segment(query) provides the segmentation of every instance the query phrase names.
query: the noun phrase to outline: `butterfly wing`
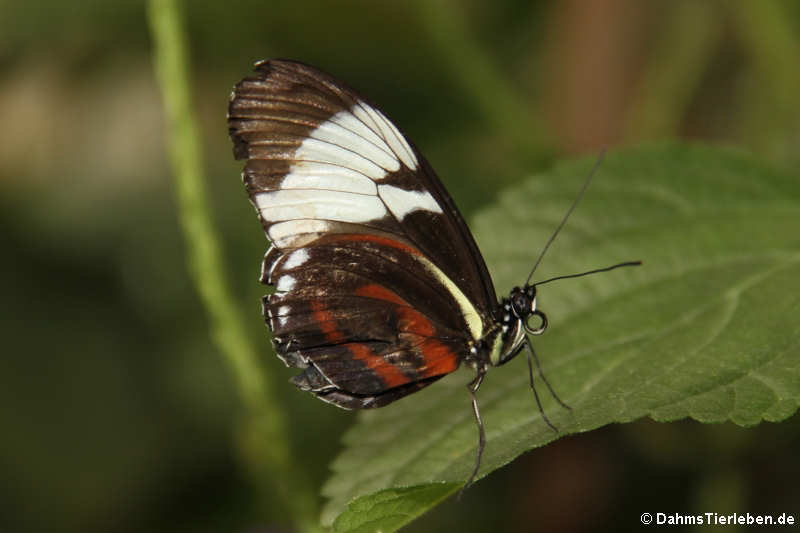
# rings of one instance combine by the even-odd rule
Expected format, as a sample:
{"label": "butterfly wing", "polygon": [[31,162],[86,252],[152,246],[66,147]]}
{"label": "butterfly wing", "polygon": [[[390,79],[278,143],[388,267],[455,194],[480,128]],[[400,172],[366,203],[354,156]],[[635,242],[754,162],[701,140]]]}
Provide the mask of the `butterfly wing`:
{"label": "butterfly wing", "polygon": [[276,292],[264,298],[264,311],[280,357],[289,365],[306,369],[292,381],[323,399],[347,408],[379,407],[415,391],[456,369],[472,341],[481,338],[496,304],[492,283],[474,240],[454,204],[425,159],[376,107],[333,77],[302,63],[275,60],[258,63],[255,76],[243,79],[232,92],[228,120],[236,158],[247,160],[242,178],[272,245],[263,261],[262,282],[275,286]]}

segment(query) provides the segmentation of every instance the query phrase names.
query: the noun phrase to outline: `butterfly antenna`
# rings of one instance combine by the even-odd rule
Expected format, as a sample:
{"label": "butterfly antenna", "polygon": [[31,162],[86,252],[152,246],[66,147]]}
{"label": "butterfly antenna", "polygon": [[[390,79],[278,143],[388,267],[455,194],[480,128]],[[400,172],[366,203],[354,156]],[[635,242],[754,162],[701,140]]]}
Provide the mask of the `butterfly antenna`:
{"label": "butterfly antenna", "polygon": [[579,273],[553,277],[533,284],[535,286],[548,283],[553,281],[580,277],[592,274],[610,271],[621,267],[636,266],[642,266],[642,260],[638,260],[636,261],[629,261],[620,263],[606,267]]}
{"label": "butterfly antenna", "polygon": [[577,196],[565,214],[557,227],[546,243],[539,255],[524,285],[528,285],[535,271],[538,267],[550,246],[566,223],[571,214],[577,206],[588,187],[592,179],[600,165],[607,149],[603,148],[597,158],[584,183]]}

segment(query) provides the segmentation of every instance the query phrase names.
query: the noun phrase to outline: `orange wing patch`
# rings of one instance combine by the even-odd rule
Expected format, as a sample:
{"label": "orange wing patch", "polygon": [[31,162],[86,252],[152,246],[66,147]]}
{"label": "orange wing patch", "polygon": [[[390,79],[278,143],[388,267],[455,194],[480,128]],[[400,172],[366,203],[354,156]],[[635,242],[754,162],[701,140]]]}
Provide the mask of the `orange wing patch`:
{"label": "orange wing patch", "polygon": [[424,339],[418,348],[426,366],[417,369],[420,373],[420,378],[427,378],[452,372],[458,367],[459,361],[457,355],[445,344],[433,338],[435,331],[433,324],[421,313],[411,306],[397,294],[386,288],[376,284],[369,284],[359,288],[354,292],[361,296],[388,301],[397,305],[396,311],[399,317],[399,327],[400,331],[416,335]]}
{"label": "orange wing patch", "polygon": [[345,337],[337,328],[332,314],[319,301],[313,301],[312,306],[314,319],[319,325],[326,339],[332,343],[340,344],[348,349],[356,360],[364,362],[368,368],[377,374],[389,388],[396,387],[407,383],[411,380],[403,374],[398,368],[387,361],[380,355],[373,352],[367,344],[354,342],[344,344]]}
{"label": "orange wing patch", "polygon": [[409,245],[390,238],[368,234],[339,234],[329,238],[327,242],[334,241],[365,242],[371,242],[379,245],[397,249],[415,256],[422,256],[421,252],[415,248]]}

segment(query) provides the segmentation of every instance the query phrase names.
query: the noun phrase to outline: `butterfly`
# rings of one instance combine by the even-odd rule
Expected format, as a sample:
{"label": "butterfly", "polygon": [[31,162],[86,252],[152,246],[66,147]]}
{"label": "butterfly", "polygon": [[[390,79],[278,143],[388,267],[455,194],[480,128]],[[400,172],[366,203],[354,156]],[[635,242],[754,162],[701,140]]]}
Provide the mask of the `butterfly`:
{"label": "butterfly", "polygon": [[[546,315],[537,308],[537,284],[526,283],[498,301],[492,280],[475,241],[452,199],[422,154],[378,108],[341,81],[307,64],[285,60],[257,62],[254,76],[244,78],[233,88],[228,109],[228,124],[236,158],[246,160],[242,179],[271,245],[262,261],[261,282],[276,289],[263,298],[263,310],[277,354],[286,365],[303,370],[291,380],[297,387],[344,409],[379,408],[427,387],[464,364],[476,372],[468,387],[479,435],[476,462],[466,487],[475,479],[486,440],[476,396],[488,368],[504,365],[527,346],[530,380],[533,389],[532,359],[537,364],[538,374],[556,399],[564,405],[544,378],[526,334],[540,335],[548,325]],[[546,423],[555,429],[545,416],[534,387],[535,397]]]}

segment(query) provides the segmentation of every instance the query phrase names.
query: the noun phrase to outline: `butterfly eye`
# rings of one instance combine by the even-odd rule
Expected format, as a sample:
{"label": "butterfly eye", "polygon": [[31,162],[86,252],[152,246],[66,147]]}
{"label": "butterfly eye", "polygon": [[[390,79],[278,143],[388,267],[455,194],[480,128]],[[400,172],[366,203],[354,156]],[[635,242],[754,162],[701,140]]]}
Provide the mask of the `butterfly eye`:
{"label": "butterfly eye", "polygon": [[533,335],[541,335],[546,330],[548,323],[546,315],[541,311],[535,310],[525,319],[524,325],[526,332]]}
{"label": "butterfly eye", "polygon": [[531,301],[525,293],[518,289],[515,289],[510,296],[513,311],[516,317],[522,318],[528,315],[531,311]]}

